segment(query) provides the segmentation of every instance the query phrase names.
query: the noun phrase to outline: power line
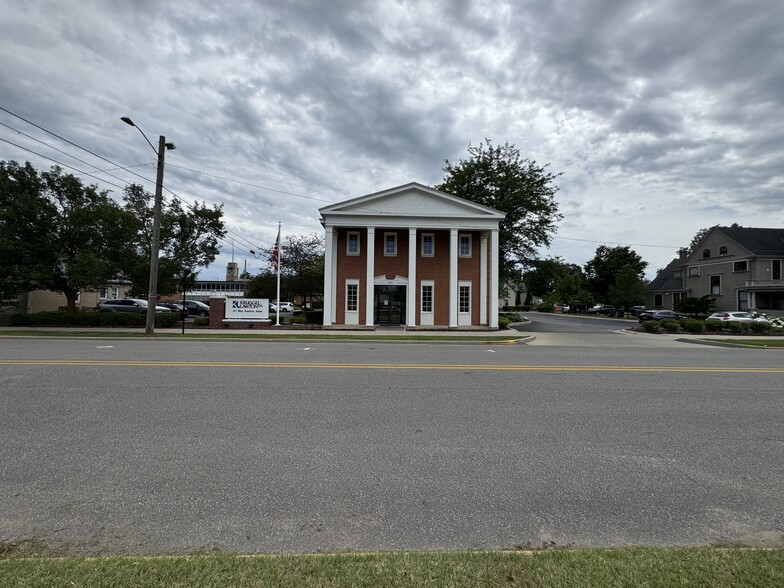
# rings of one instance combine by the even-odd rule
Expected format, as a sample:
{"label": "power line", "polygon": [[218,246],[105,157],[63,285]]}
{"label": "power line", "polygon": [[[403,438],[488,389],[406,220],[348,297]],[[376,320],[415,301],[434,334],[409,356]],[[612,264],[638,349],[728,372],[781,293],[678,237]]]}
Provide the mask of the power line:
{"label": "power line", "polygon": [[626,243],[603,240],[595,240],[575,238],[564,237],[557,235],[553,238],[573,241],[594,243],[603,244],[608,244],[624,246],[645,247],[659,248],[678,249],[682,246],[664,245],[643,244],[635,243]]}

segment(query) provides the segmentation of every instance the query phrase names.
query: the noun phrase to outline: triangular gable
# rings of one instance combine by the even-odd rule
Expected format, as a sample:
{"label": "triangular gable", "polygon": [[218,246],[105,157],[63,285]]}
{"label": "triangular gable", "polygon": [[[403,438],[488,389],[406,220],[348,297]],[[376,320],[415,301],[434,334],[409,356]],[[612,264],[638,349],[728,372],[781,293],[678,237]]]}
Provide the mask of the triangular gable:
{"label": "triangular gable", "polygon": [[375,216],[401,216],[500,219],[504,219],[504,214],[498,211],[414,182],[408,184],[345,201],[319,209],[320,215]]}

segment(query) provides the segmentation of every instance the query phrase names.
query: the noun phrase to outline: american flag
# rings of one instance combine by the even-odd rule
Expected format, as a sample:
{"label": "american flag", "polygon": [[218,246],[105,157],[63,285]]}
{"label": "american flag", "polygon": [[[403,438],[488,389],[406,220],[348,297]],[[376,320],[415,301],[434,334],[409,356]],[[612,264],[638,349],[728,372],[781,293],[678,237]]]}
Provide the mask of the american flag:
{"label": "american flag", "polygon": [[279,228],[276,241],[272,253],[272,257],[274,272],[278,273],[280,266],[280,232],[281,228],[279,223]]}

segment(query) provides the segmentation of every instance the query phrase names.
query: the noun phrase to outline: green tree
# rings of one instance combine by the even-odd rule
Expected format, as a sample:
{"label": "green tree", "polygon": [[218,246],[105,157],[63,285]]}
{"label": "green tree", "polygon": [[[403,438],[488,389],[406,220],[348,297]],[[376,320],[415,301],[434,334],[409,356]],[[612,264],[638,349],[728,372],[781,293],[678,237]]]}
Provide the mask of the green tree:
{"label": "green tree", "polygon": [[[312,301],[322,295],[324,283],[324,238],[317,234],[300,236],[287,236],[282,240],[280,253],[281,265],[281,299],[292,299],[297,295],[302,297],[303,301]],[[264,255],[271,260],[273,251],[272,247],[262,250]]]}
{"label": "green tree", "polygon": [[48,244],[55,231],[57,212],[54,206],[44,195],[42,181],[37,170],[28,163],[22,166],[15,162],[0,161],[0,299],[10,299],[23,292],[47,287],[49,276],[56,262],[55,254]]}
{"label": "green tree", "polygon": [[274,300],[277,292],[277,275],[269,269],[264,269],[257,275],[248,280],[244,289],[245,297],[250,298],[265,298],[270,300]]}
{"label": "green tree", "polygon": [[[198,276],[197,268],[209,265],[219,254],[218,240],[226,236],[222,206],[209,207],[204,203],[197,202],[186,208],[176,197],[162,208],[159,249],[160,255],[159,266],[158,293],[164,295],[176,293],[182,288],[183,276],[186,276],[186,284],[192,284]],[[132,184],[124,190],[125,211],[128,215],[130,245],[121,259],[123,271],[133,284],[131,294],[143,296],[149,292],[149,267],[152,236],[154,196],[138,185]]]}
{"label": "green tree", "polygon": [[627,246],[610,247],[603,245],[597,248],[595,255],[585,266],[585,272],[589,290],[600,303],[604,303],[609,300],[611,287],[615,284],[617,277],[624,266],[629,266],[633,272],[638,278],[643,279],[644,271],[648,264],[635,252]]}
{"label": "green tree", "polygon": [[0,247],[3,251],[4,292],[14,288],[18,290],[43,289],[64,293],[68,310],[75,310],[75,299],[80,292],[98,289],[118,275],[117,253],[120,248],[125,222],[123,211],[105,192],[99,192],[95,186],[85,186],[81,180],[54,166],[50,171],[38,173],[28,164],[23,168],[14,162],[2,165],[0,176],[2,194]]}
{"label": "green tree", "polygon": [[645,287],[645,282],[631,265],[626,265],[621,268],[617,276],[614,284],[609,287],[609,301],[617,308],[623,308],[627,310],[636,305],[641,305],[644,303]]}
{"label": "green tree", "polygon": [[558,188],[554,182],[560,175],[547,172],[547,165],[541,166],[523,157],[515,146],[508,143],[495,147],[489,139],[485,139],[484,143],[468,146],[469,157],[454,164],[446,160],[444,169],[445,175],[443,181],[436,189],[503,212],[506,216],[499,226],[499,243],[501,255],[500,278],[502,282],[511,276],[518,275],[520,267],[526,267],[538,257],[537,248],[549,245],[557,223],[562,218],[555,198]]}

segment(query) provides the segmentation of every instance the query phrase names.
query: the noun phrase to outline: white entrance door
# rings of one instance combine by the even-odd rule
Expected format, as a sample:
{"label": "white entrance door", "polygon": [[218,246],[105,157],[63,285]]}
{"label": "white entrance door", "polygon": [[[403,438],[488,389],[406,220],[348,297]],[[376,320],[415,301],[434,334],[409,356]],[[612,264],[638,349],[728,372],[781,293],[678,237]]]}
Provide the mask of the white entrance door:
{"label": "white entrance door", "polygon": [[471,319],[471,282],[465,281],[461,281],[458,285],[458,326],[469,326],[472,324]]}

